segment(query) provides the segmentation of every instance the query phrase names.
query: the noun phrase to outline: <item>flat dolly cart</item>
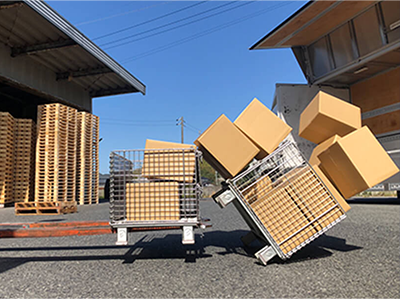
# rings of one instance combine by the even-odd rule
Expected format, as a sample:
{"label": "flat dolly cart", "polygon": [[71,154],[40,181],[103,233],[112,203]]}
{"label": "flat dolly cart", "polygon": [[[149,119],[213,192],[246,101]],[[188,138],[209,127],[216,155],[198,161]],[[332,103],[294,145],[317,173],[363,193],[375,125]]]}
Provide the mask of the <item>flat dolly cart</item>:
{"label": "flat dolly cart", "polygon": [[250,233],[242,238],[245,245],[250,244],[253,240],[258,239],[267,245],[258,251],[255,255],[264,265],[276,255],[285,260],[289,258],[297,251],[324,233],[346,217],[344,211],[293,142],[285,140],[273,153],[261,160],[254,163],[246,170],[235,177],[224,182],[222,190],[213,195],[213,199],[222,207],[232,202],[251,229]]}

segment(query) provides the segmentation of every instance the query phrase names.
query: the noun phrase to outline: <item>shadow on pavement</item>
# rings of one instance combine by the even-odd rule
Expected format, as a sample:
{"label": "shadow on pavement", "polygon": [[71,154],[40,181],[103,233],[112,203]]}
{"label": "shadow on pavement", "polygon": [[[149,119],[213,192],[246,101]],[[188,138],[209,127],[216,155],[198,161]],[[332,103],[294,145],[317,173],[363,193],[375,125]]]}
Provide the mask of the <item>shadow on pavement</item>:
{"label": "shadow on pavement", "polygon": [[390,198],[366,198],[359,197],[361,198],[355,198],[347,200],[347,203],[351,205],[354,204],[381,204],[396,205],[400,205],[400,199],[392,197]]}
{"label": "shadow on pavement", "polygon": [[[208,258],[213,256],[205,251],[207,247],[215,247],[224,249],[216,253],[221,255],[236,254],[248,257],[254,259],[254,253],[264,246],[259,241],[254,242],[254,246],[243,246],[240,238],[249,232],[245,230],[237,230],[235,231],[215,231],[204,233],[204,237],[196,233],[196,243],[192,245],[181,245],[181,234],[171,234],[161,237],[155,234],[148,234],[141,238],[132,246],[117,246],[113,245],[97,246],[77,246],[45,247],[0,248],[0,252],[40,252],[71,251],[71,256],[64,252],[60,255],[50,256],[3,257],[0,257],[0,274],[25,263],[36,262],[77,261],[114,260],[121,260],[123,264],[133,264],[136,260],[175,259],[181,259],[188,263],[195,263],[197,259]],[[289,263],[312,259],[327,257],[333,254],[325,248],[341,251],[349,251],[361,249],[361,247],[351,245],[347,245],[344,239],[324,235],[319,238],[292,256],[292,258],[286,261],[276,259],[271,263]],[[129,249],[123,254],[108,254],[113,250]],[[87,254],[81,255],[73,255],[74,250],[85,250]],[[105,254],[89,254],[93,250],[105,250]]]}
{"label": "shadow on pavement", "polygon": [[271,262],[272,263],[287,264],[305,261],[306,260],[311,260],[323,258],[331,256],[333,253],[326,249],[329,249],[337,251],[346,252],[363,249],[363,247],[352,245],[347,244],[345,239],[324,235],[322,235],[317,239],[303,248],[297,252],[288,260],[284,261],[280,259],[275,257]]}

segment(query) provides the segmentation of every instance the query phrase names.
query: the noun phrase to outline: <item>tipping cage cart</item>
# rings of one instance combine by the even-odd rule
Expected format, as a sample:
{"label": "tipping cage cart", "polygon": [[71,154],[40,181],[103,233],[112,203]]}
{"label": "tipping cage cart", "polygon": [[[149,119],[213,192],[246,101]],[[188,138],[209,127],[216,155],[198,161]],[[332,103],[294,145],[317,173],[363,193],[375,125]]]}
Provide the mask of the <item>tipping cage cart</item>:
{"label": "tipping cage cart", "polygon": [[224,182],[224,188],[212,197],[222,208],[232,201],[251,229],[250,233],[241,239],[245,244],[249,244],[257,238],[267,245],[258,251],[255,255],[264,265],[277,254],[283,260],[290,258],[297,251],[325,232],[346,217],[344,211],[298,149],[294,143],[286,140],[272,154],[257,162],[235,177]]}
{"label": "tipping cage cart", "polygon": [[207,220],[200,219],[199,201],[202,191],[199,163],[201,158],[201,152],[194,148],[154,149],[113,151],[110,155],[110,225],[117,230],[117,245],[125,245],[128,241],[128,228],[139,228],[162,227],[166,228],[181,227],[183,231],[182,238],[182,244],[194,244],[194,228],[199,227],[205,229]]}

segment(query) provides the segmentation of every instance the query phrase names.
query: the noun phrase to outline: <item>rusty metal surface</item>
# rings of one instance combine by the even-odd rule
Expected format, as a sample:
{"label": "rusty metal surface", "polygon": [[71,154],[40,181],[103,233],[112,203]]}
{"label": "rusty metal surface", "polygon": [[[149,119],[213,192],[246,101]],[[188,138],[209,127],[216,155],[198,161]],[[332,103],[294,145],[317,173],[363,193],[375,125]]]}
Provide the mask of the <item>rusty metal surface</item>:
{"label": "rusty metal surface", "polygon": [[[0,223],[0,238],[39,238],[58,237],[75,236],[96,235],[111,234],[116,231],[110,226],[108,221],[73,221],[71,222],[53,222],[31,223]],[[179,227],[141,227],[139,228],[130,228],[129,232],[138,231],[169,230],[179,229]]]}

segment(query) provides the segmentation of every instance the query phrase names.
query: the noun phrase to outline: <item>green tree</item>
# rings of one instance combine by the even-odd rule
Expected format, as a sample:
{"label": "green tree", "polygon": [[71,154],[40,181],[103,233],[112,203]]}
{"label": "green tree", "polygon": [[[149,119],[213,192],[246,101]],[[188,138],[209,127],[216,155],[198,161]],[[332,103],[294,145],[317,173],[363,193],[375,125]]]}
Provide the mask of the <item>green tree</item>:
{"label": "green tree", "polygon": [[215,171],[203,158],[203,160],[200,164],[200,166],[201,176],[208,179],[214,184],[215,184]]}

